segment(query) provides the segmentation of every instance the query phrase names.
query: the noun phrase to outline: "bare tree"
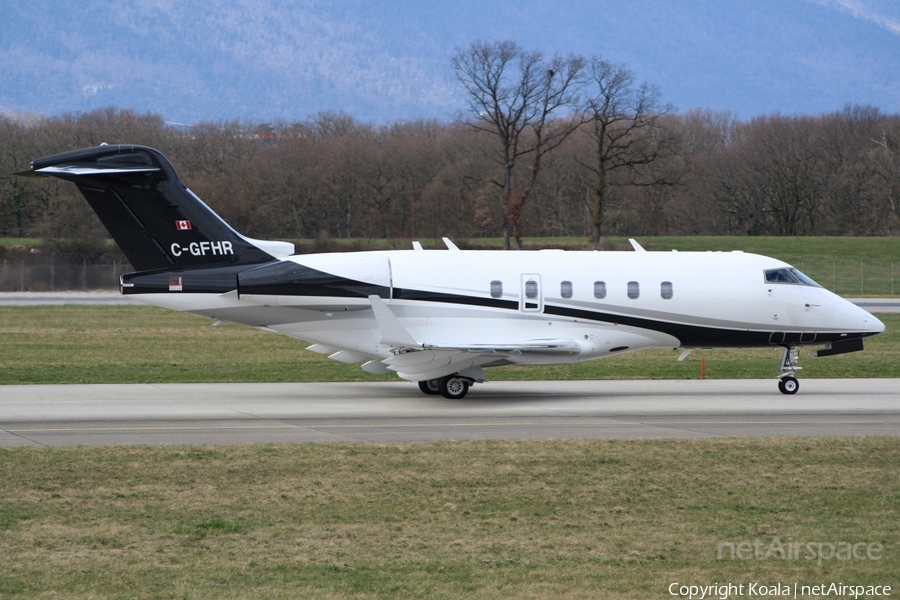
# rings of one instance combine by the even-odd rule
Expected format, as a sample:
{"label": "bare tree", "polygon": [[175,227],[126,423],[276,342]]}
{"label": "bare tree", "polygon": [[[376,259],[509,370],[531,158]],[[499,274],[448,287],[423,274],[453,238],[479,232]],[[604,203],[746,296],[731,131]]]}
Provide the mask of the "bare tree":
{"label": "bare tree", "polygon": [[[900,152],[898,152],[898,139],[891,140],[886,132],[882,130],[880,139],[874,139],[875,148],[870,151],[866,157],[872,181],[872,185],[886,201],[896,218],[900,218]],[[888,215],[884,215],[884,222],[888,221]]]}
{"label": "bare tree", "polygon": [[771,220],[771,226],[775,234],[781,236],[818,235],[818,219],[824,195],[826,174],[822,166],[822,144],[813,118],[798,116],[786,117],[774,115],[770,117],[757,117],[745,126],[745,147],[747,151],[748,187],[763,203],[763,211]]}
{"label": "bare tree", "polygon": [[[543,156],[559,146],[583,121],[583,114],[578,105],[584,80],[585,60],[580,56],[554,57],[548,61],[540,51],[526,51],[510,40],[493,43],[480,41],[457,51],[452,61],[457,77],[465,89],[471,125],[475,130],[493,135],[498,143],[495,158],[502,168],[502,180],[493,182],[501,189],[501,201],[504,208],[503,219],[504,249],[510,249],[510,237],[514,240],[516,249],[520,249],[523,230],[523,207],[537,180]],[[517,182],[516,161],[527,154],[530,159],[527,171]],[[566,115],[558,114],[568,110]]]}
{"label": "bare tree", "polygon": [[25,125],[11,118],[0,114],[0,235],[9,235],[23,237],[30,216],[29,203],[35,203],[36,195],[33,189],[29,189],[27,182],[12,174],[26,170],[28,166],[25,145]]}
{"label": "bare tree", "polygon": [[621,184],[635,186],[675,185],[685,173],[684,169],[659,171],[644,168],[661,159],[674,155],[678,149],[673,135],[663,127],[663,117],[675,111],[671,104],[661,104],[659,88],[644,83],[636,87],[634,73],[623,66],[611,63],[595,56],[590,59],[588,70],[592,92],[587,103],[589,125],[584,130],[593,142],[593,160],[581,163],[596,176],[590,214],[592,242],[599,244],[604,220],[604,212],[613,182],[610,176],[615,172],[625,171],[630,176],[623,179]]}

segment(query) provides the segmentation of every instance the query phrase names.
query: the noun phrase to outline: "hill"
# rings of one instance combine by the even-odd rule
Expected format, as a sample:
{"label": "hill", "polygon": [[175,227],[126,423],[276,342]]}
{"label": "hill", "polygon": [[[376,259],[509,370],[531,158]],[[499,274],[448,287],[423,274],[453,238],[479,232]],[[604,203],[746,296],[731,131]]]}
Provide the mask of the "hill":
{"label": "hill", "polygon": [[464,105],[449,62],[454,49],[477,39],[513,39],[528,48],[599,55],[634,69],[640,79],[661,86],[664,98],[683,110],[698,107],[732,111],[742,118],[770,112],[816,114],[841,108],[845,103],[870,104],[890,112],[900,111],[900,7],[886,0],[734,0],[726,3],[708,0],[638,0],[624,4],[609,0],[576,0],[560,5],[532,0],[410,2],[403,0],[288,3],[276,0],[152,2],[97,1],[88,3],[53,2],[51,8],[38,10],[28,3],[7,3],[0,25],[0,109],[56,114],[112,105],[157,113],[172,121],[303,119],[320,111],[345,111],[358,118],[377,122],[421,118],[447,119]]}

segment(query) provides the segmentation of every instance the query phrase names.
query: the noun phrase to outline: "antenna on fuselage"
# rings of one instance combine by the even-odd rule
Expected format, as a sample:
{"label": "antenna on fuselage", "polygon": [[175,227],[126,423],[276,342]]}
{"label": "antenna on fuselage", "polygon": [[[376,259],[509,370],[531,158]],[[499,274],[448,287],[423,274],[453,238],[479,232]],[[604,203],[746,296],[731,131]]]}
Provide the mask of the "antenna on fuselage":
{"label": "antenna on fuselage", "polygon": [[633,248],[636,252],[646,252],[646,250],[634,239],[629,239],[629,241]]}

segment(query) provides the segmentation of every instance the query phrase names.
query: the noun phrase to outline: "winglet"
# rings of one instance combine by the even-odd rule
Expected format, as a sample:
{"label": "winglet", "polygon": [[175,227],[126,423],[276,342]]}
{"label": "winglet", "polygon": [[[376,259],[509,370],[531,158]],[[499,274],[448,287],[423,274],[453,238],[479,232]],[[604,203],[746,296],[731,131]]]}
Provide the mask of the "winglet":
{"label": "winglet", "polygon": [[406,329],[402,325],[397,318],[379,296],[370,294],[369,298],[376,320],[379,329],[382,335],[381,343],[395,347],[416,348],[422,347],[422,345],[416,342]]}
{"label": "winglet", "polygon": [[636,252],[646,252],[646,250],[634,239],[629,239],[629,241],[633,248]]}

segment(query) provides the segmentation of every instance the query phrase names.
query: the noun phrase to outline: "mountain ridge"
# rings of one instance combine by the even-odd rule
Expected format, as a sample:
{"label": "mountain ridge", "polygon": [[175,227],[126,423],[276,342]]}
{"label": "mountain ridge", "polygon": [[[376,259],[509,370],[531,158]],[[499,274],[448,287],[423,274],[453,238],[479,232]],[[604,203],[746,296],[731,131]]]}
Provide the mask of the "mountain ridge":
{"label": "mountain ridge", "polygon": [[206,120],[300,120],[322,111],[344,112],[374,123],[423,118],[448,119],[465,104],[449,60],[455,50],[477,39],[512,39],[524,47],[553,52],[595,53],[632,69],[639,80],[660,86],[662,97],[683,111],[695,108],[730,111],[742,118],[771,113],[819,113],[838,110],[847,103],[870,104],[890,113],[900,111],[900,33],[891,24],[900,21],[900,10],[880,0],[734,0],[726,4],[710,0],[639,0],[623,5],[607,0],[573,0],[565,9],[534,0],[481,2],[466,0],[417,3],[404,0],[323,2],[317,1],[246,0],[238,4],[222,0],[159,0],[137,3],[96,0],[88,4],[51,2],[53,9],[37,12],[22,5],[7,6],[0,28],[0,108],[53,115],[111,106],[161,114],[170,121],[190,123]]}

